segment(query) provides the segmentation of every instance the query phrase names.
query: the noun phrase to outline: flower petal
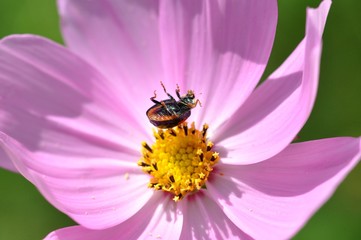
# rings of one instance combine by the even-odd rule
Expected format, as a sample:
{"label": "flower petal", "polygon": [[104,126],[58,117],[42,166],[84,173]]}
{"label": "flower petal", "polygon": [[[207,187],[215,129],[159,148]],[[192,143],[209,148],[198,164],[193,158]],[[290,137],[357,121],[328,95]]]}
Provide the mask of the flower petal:
{"label": "flower petal", "polygon": [[107,0],[109,1],[84,1],[58,0],[58,8],[60,12],[62,24],[62,32],[67,46],[72,50],[88,61],[106,76],[109,83],[129,110],[146,120],[145,111],[153,104],[148,100],[152,95],[154,90],[160,88],[159,81],[164,81],[162,68],[158,24],[158,1],[139,1],[135,0],[129,1]]}
{"label": "flower petal", "polygon": [[[149,180],[149,177],[143,173],[135,163],[123,161],[118,159],[79,157],[75,158],[71,156],[51,156],[36,154],[30,152],[12,138],[1,133],[0,138],[0,146],[7,154],[19,171],[30,181],[34,184],[50,203],[82,225],[89,228],[98,229],[106,228],[120,223],[126,220],[144,206],[151,196],[153,191],[146,187]],[[119,152],[119,159],[123,159],[130,158],[126,154]]]}
{"label": "flower petal", "polygon": [[[91,228],[99,228],[116,224],[130,217],[141,208],[152,193],[146,190],[148,179],[137,166],[139,136],[146,135],[138,130],[134,116],[126,112],[109,89],[103,76],[85,62],[61,46],[43,38],[27,35],[7,37],[0,42],[0,78],[1,100],[0,116],[1,146],[20,172],[37,187],[52,204],[75,220]],[[134,197],[134,202],[128,201]],[[126,176],[132,181],[127,181]]]}
{"label": "flower petal", "polygon": [[119,225],[108,229],[100,230],[90,230],[80,226],[77,226],[60,229],[49,234],[45,239],[50,240],[84,240],[82,239],[92,240],[105,239],[110,240],[127,239],[131,240],[144,239],[179,239],[179,237],[182,227],[183,218],[175,203],[168,197],[164,197],[164,194],[157,192],[153,198],[133,217]]}
{"label": "flower petal", "polygon": [[212,180],[207,185],[210,194],[223,209],[226,215],[241,229],[256,239],[290,239],[305,223],[311,216],[332,194],[340,183],[345,177],[360,160],[361,156],[361,138],[349,138],[345,137],[320,140],[293,144],[277,155],[266,161],[249,165],[235,165],[219,164]]}
{"label": "flower petal", "polygon": [[221,159],[224,163],[243,164],[258,162],[264,160],[276,154],[286,147],[295,137],[305,123],[311,112],[315,99],[317,89],[321,50],[321,37],[331,2],[326,0],[322,2],[318,9],[308,9],[307,14],[306,37],[284,63],[258,88],[255,91],[241,108],[231,117],[229,121],[220,128],[213,139],[218,144],[226,148],[229,155]]}
{"label": "flower petal", "polygon": [[272,0],[234,1],[221,0],[217,1],[163,1],[160,10],[160,35],[165,75],[166,80],[180,84],[181,89],[193,89],[196,93],[202,93],[200,97],[204,107],[194,112],[194,118],[199,125],[205,122],[212,124],[210,131],[216,128],[241,105],[254,89],[265,69],[272,47],[276,30],[277,16],[277,1]]}
{"label": "flower petal", "polygon": [[193,115],[199,120],[196,122],[211,121],[215,126],[224,121],[223,117],[214,118],[216,112],[218,116],[229,116],[247,97],[253,90],[264,71],[273,43],[277,19],[277,4],[276,0],[232,1],[120,1],[96,1],[86,2],[80,1],[58,0],[65,41],[69,47],[99,68],[109,79],[132,111],[142,116],[150,104],[146,101],[141,101],[152,95],[152,90],[160,88],[159,81],[163,81],[167,87],[174,88],[178,82],[183,92],[190,88],[203,93],[204,105],[201,116]]}
{"label": "flower petal", "polygon": [[12,162],[8,157],[6,153],[1,149],[0,150],[0,167],[6,169],[10,171],[17,172],[18,172],[16,168]]}
{"label": "flower petal", "polygon": [[214,201],[206,195],[206,192],[199,191],[195,194],[186,198],[184,201],[184,223],[180,239],[252,239],[243,232],[228,219],[225,215],[220,207],[216,205]]}
{"label": "flower petal", "polygon": [[126,151],[134,156],[138,156],[139,142],[146,134],[144,128],[139,128],[133,115],[124,110],[123,106],[117,102],[117,98],[111,95],[109,91],[103,76],[82,60],[61,46],[50,41],[36,36],[23,35],[19,36],[11,36],[0,41],[0,130],[18,141],[31,151],[58,155],[115,157],[119,151]]}

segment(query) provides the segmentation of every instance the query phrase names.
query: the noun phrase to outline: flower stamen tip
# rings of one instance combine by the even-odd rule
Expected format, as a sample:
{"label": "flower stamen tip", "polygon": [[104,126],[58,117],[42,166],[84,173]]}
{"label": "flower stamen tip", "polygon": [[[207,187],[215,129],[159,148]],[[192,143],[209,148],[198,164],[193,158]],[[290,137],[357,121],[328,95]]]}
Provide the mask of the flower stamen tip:
{"label": "flower stamen tip", "polygon": [[201,130],[196,129],[194,122],[188,127],[187,123],[183,123],[176,127],[168,129],[159,129],[153,132],[156,141],[151,147],[145,142],[142,143],[142,156],[138,164],[144,171],[152,176],[150,181],[148,187],[174,194],[173,200],[177,202],[184,198],[187,194],[197,191],[204,187],[206,182],[213,167],[219,160],[219,153],[212,151],[214,143],[207,141],[207,131],[209,127],[206,123]]}

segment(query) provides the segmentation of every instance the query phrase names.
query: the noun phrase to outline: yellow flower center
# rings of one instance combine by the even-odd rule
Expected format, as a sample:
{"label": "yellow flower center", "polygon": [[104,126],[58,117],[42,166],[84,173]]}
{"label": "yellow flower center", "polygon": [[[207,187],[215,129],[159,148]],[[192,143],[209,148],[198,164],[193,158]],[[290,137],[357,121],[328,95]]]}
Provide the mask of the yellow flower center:
{"label": "yellow flower center", "polygon": [[162,129],[154,130],[155,143],[151,147],[145,142],[142,143],[142,156],[138,163],[146,173],[150,174],[152,177],[148,186],[157,190],[161,190],[175,194],[173,201],[179,201],[187,195],[204,187],[206,182],[213,167],[219,160],[219,156],[217,152],[212,151],[213,143],[207,140],[206,136],[208,125],[204,125],[202,131],[195,129],[194,122],[189,129],[187,123],[183,123],[176,127],[164,130]]}

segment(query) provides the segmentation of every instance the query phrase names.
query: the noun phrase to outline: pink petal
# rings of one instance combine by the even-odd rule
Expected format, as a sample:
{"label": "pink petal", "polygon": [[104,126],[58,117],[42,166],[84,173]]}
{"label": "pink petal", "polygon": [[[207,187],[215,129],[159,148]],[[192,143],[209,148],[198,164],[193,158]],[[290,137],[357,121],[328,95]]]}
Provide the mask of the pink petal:
{"label": "pink petal", "polygon": [[[111,95],[105,80],[97,71],[63,47],[43,38],[27,35],[7,37],[0,42],[0,90],[0,130],[14,138],[31,151],[44,153],[52,155],[91,156],[113,157],[117,155],[119,151],[125,151],[132,155],[137,156],[139,147],[140,136],[147,135],[140,131],[131,114],[127,114],[117,102],[115,97]],[[1,166],[14,170],[8,159],[2,158]]]}
{"label": "pink petal", "polygon": [[243,232],[229,220],[227,216],[226,217],[221,208],[211,199],[203,192],[198,192],[191,196],[187,197],[184,201],[184,223],[180,239],[252,239]]}
{"label": "pink petal", "polygon": [[217,165],[217,170],[212,180],[207,185],[210,194],[223,209],[226,215],[242,230],[256,239],[290,239],[305,223],[311,216],[332,194],[345,177],[360,160],[361,156],[361,138],[348,138],[344,137],[320,140],[293,144],[277,155],[266,161],[249,165],[229,165],[223,164]]}
{"label": "pink petal", "polygon": [[126,106],[129,112],[132,112],[140,118],[147,120],[145,116],[145,111],[153,104],[148,99],[153,96],[154,89],[161,89],[159,81],[165,81],[162,68],[158,24],[158,1],[120,1],[116,0],[104,1],[82,1],[58,0],[58,6],[62,22],[62,32],[67,46],[72,50],[88,61],[106,76],[109,83],[118,94],[120,99]]}
{"label": "pink petal", "polygon": [[97,158],[65,156],[53,156],[34,154],[13,139],[1,133],[0,138],[0,147],[5,151],[21,173],[30,181],[34,184],[50,203],[82,225],[89,228],[98,229],[110,227],[118,224],[126,220],[141,209],[154,192],[146,187],[149,180],[149,177],[143,173],[135,163],[119,160],[129,158],[126,154],[119,152],[118,159],[104,158]]}
{"label": "pink petal", "polygon": [[304,125],[311,112],[315,99],[318,82],[321,48],[321,37],[327,16],[330,7],[331,1],[324,1],[318,9],[308,9],[307,16],[306,37],[284,63],[255,91],[241,108],[232,116],[228,122],[219,129],[213,140],[218,144],[226,148],[228,152],[226,157],[221,160],[226,163],[247,164],[261,161],[273,156],[282,150],[289,144]]}
{"label": "pink petal", "polygon": [[176,204],[168,197],[164,197],[164,193],[157,192],[153,198],[134,216],[125,222],[112,228],[101,230],[90,230],[79,226],[69,227],[55,231],[49,234],[45,239],[50,240],[84,240],[82,239],[93,240],[103,239],[112,240],[125,239],[129,240],[146,239],[179,239],[180,234],[182,227],[183,218]]}
{"label": "pink petal", "polygon": [[137,155],[141,141],[146,135],[144,128],[140,128],[132,113],[127,112],[110,90],[103,76],[82,60],[61,46],[43,38],[27,35],[7,37],[0,42],[0,68],[1,76],[0,87],[1,91],[0,126],[1,131],[16,139],[32,151],[44,151],[51,154],[77,155],[84,156],[115,156],[120,150],[127,149],[130,154]]}
{"label": "pink petal", "polygon": [[160,36],[163,58],[165,77],[171,81],[180,83],[181,89],[194,89],[196,94],[202,93],[200,97],[204,107],[194,112],[196,122],[200,125],[208,121],[212,126],[211,131],[216,128],[241,105],[253,90],[260,78],[267,63],[272,48],[277,22],[277,1],[272,0],[234,1],[197,1],[190,0],[186,1],[163,1],[160,10]]}
{"label": "pink petal", "polygon": [[8,157],[6,153],[1,149],[0,150],[0,167],[6,169],[10,171],[17,172],[18,172],[16,168],[12,162]]}
{"label": "pink petal", "polygon": [[202,93],[201,97],[204,106],[201,110],[203,115],[197,117],[197,111],[193,114],[199,123],[205,121],[214,123],[214,128],[225,120],[223,116],[229,116],[247,97],[253,90],[260,78],[266,65],[272,47],[277,21],[277,4],[275,0],[233,1],[115,1],[96,1],[86,2],[80,1],[58,0],[62,19],[63,33],[68,46],[103,71],[122,97],[127,106],[142,117],[147,108],[152,104],[147,99],[153,95],[153,90],[158,89],[162,92],[159,83],[161,79],[172,94],[176,82],[180,84],[182,92],[192,88],[197,94]]}
{"label": "pink petal", "polygon": [[[19,171],[29,179],[46,197],[56,207],[86,226],[96,228],[117,224],[137,212],[144,204],[152,193],[146,189],[148,178],[136,164],[140,142],[145,136],[143,128],[139,128],[132,114],[125,111],[106,83],[103,76],[82,60],[61,46],[39,37],[24,35],[5,38],[0,43],[0,72],[1,106],[0,110],[1,148],[11,159]],[[137,199],[133,204],[128,201],[133,197]],[[97,223],[99,219],[104,219],[101,224]],[[127,181],[127,175],[131,181]],[[120,214],[117,209],[124,213]]]}

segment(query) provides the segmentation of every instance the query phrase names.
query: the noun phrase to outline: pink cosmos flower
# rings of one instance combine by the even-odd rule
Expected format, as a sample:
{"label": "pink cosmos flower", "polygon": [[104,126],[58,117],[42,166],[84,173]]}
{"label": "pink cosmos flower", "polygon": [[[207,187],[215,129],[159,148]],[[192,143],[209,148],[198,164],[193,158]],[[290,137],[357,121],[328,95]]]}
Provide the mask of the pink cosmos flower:
{"label": "pink cosmos flower", "polygon": [[[342,137],[290,144],[302,127],[310,114],[316,95],[321,52],[321,38],[331,1],[324,0],[318,9],[308,9],[305,37],[291,55],[263,84],[255,88],[267,64],[275,35],[277,16],[277,0],[229,1],[80,1],[58,0],[67,48],[37,36],[25,35],[8,37],[0,41],[0,118],[1,166],[21,173],[39,189],[49,202],[81,225],[58,230],[48,235],[47,239],[251,239],[284,239],[292,237],[330,196],[337,186],[360,159],[360,138]],[[195,127],[183,125],[172,130],[155,132],[155,144],[152,135],[152,127],[145,115],[154,89],[160,89],[160,79],[168,89],[179,84],[181,92],[193,89],[203,106],[193,109],[188,122],[195,122]],[[165,158],[168,168],[160,164]],[[210,128],[201,128],[205,122]]]}

